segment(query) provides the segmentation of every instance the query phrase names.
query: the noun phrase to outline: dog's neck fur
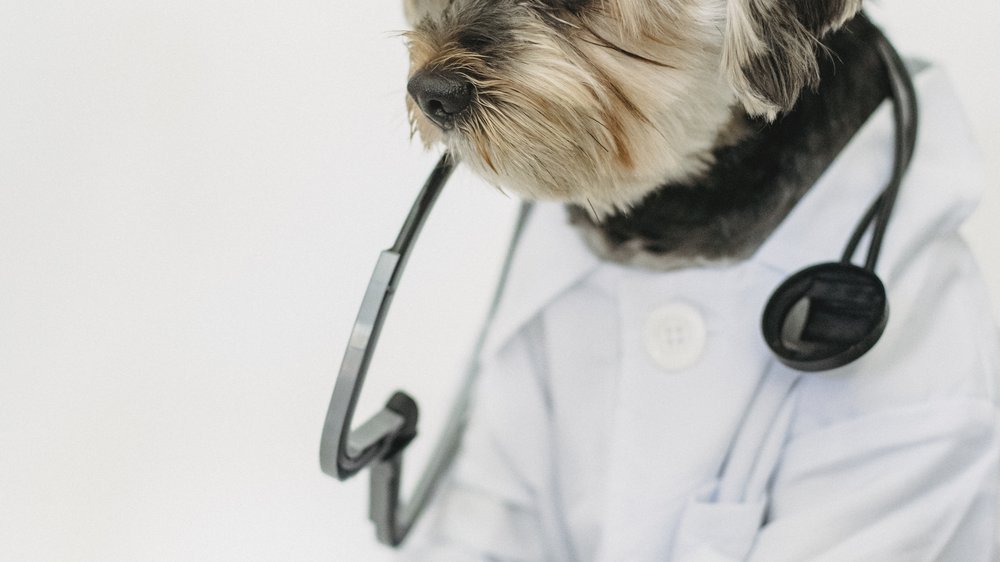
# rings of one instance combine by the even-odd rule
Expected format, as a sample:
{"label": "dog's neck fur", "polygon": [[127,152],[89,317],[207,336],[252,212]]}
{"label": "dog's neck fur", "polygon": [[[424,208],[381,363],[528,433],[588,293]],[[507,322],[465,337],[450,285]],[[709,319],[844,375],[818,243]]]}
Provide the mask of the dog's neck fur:
{"label": "dog's neck fur", "polygon": [[704,176],[690,182],[666,184],[657,188],[629,211],[615,214],[596,221],[589,211],[577,206],[568,205],[571,222],[581,229],[589,245],[602,258],[630,265],[662,270],[741,260],[751,256],[780,223],[889,93],[889,84],[868,28],[850,24],[823,41],[827,51],[820,50],[821,81],[817,92],[803,92],[794,109],[772,123],[747,117],[743,112],[737,112],[730,127],[721,134],[712,155],[714,163]]}

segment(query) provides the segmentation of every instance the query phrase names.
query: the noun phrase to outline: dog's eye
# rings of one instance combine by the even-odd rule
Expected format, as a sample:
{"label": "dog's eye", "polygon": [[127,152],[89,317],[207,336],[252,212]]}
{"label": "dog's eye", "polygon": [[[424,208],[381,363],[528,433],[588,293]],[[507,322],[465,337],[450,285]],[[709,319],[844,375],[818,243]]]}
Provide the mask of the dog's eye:
{"label": "dog's eye", "polygon": [[475,52],[479,52],[488,49],[494,45],[496,41],[492,36],[483,33],[475,32],[464,32],[458,38],[458,44],[464,49]]}

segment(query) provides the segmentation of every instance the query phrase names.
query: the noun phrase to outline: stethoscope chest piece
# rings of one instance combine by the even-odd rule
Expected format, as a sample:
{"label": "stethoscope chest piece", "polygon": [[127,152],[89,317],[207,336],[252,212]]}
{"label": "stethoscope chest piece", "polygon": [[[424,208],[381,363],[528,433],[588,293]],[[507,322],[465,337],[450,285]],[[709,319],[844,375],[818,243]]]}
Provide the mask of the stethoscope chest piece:
{"label": "stethoscope chest piece", "polygon": [[782,363],[796,370],[812,372],[834,369],[846,365],[862,356],[875,345],[883,333],[888,321],[888,301],[883,283],[872,271],[845,262],[833,262],[811,266],[795,274],[780,285],[767,304],[763,316],[762,325],[765,341]]}

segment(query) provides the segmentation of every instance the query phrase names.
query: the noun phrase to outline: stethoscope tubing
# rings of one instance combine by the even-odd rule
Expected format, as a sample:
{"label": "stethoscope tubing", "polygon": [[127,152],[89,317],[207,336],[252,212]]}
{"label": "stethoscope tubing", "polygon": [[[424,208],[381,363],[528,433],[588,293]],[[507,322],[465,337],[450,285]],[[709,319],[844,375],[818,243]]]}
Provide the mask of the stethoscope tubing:
{"label": "stethoscope tubing", "polygon": [[871,205],[856,226],[841,258],[842,263],[851,263],[862,238],[874,219],[875,224],[864,266],[866,270],[874,272],[877,264],[884,238],[901,184],[911,161],[915,147],[919,122],[918,105],[915,88],[904,63],[899,54],[882,32],[873,24],[877,36],[876,45],[889,77],[889,86],[891,90],[895,123],[895,148],[892,174],[886,188]]}

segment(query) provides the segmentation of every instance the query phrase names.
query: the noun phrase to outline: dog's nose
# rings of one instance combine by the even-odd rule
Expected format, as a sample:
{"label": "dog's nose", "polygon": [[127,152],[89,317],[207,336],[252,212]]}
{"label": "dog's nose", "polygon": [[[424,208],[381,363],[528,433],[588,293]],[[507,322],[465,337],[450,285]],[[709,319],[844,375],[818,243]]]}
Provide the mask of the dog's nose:
{"label": "dog's nose", "polygon": [[473,86],[469,81],[458,75],[451,73],[435,71],[420,71],[409,80],[407,88],[409,93],[417,103],[425,116],[441,128],[450,128],[456,116],[469,107],[473,97]]}

